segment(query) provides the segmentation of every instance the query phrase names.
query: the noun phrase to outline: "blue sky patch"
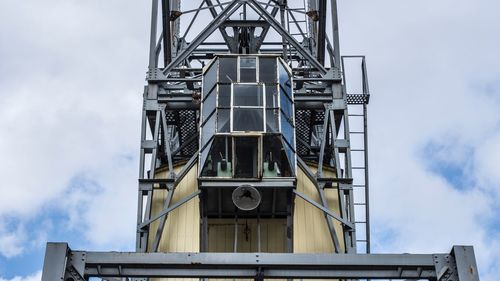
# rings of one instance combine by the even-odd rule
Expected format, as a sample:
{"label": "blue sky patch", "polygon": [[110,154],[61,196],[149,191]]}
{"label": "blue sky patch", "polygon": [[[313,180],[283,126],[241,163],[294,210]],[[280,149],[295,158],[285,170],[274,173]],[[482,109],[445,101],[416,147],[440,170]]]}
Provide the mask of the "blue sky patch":
{"label": "blue sky patch", "polygon": [[427,170],[443,178],[452,186],[456,189],[463,191],[471,188],[475,185],[475,180],[472,176],[472,161],[474,152],[473,148],[461,144],[454,139],[450,138],[451,139],[442,139],[438,141],[431,141],[426,144],[421,151],[420,158],[422,159]]}
{"label": "blue sky patch", "polygon": [[[22,237],[23,250],[21,254],[8,258],[0,254],[0,276],[5,279],[10,279],[16,276],[22,276],[36,272],[42,269],[45,249],[45,245],[47,241],[58,242],[66,242],[74,248],[90,248],[89,242],[83,239],[86,228],[84,225],[74,224],[74,215],[84,212],[86,208],[85,200],[89,199],[103,191],[97,182],[84,173],[80,173],[71,179],[67,188],[63,195],[48,204],[34,216],[28,219],[23,219],[5,216],[0,218],[7,230],[14,230],[21,227],[26,237]],[[71,202],[58,201],[60,200],[71,200]],[[77,216],[76,221],[81,221]]]}

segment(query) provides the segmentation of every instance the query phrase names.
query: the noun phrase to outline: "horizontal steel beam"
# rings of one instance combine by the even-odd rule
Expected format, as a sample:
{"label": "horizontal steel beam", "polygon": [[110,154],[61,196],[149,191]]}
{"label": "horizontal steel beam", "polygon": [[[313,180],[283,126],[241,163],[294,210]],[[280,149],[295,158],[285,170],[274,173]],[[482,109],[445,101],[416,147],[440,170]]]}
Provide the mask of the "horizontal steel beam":
{"label": "horizontal steel beam", "polygon": [[[78,274],[84,278],[95,277],[114,277],[118,278],[133,277],[151,278],[156,277],[205,278],[214,277],[237,278],[297,278],[312,279],[316,278],[329,279],[341,278],[354,279],[428,279],[432,280],[451,275],[460,277],[452,280],[461,281],[479,281],[472,246],[455,246],[451,254],[301,254],[279,253],[147,253],[125,252],[93,252],[71,251],[65,243],[48,243],[42,281],[54,281],[67,275],[69,270],[74,274]],[[66,272],[61,272],[61,267],[59,263],[66,263]],[[455,259],[461,261],[455,264]]]}

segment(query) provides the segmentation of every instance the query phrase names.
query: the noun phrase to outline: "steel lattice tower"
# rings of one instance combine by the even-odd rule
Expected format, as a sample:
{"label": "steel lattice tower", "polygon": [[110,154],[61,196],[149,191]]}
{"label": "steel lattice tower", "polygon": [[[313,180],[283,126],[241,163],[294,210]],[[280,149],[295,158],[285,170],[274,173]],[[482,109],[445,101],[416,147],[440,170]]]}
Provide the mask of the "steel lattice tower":
{"label": "steel lattice tower", "polygon": [[[143,96],[138,201],[136,253],[71,251],[64,243],[48,243],[42,281],[87,279],[91,277],[112,278],[158,278],[165,277],[198,278],[371,279],[479,280],[472,246],[455,246],[450,254],[403,255],[395,254],[370,254],[369,186],[368,175],[367,105],[370,99],[365,56],[340,56],[337,0],[270,0],[198,1],[152,0],[151,27],[147,81]],[[324,239],[312,246],[313,233],[322,233],[319,225],[324,225]],[[216,242],[228,226],[234,235],[221,242]],[[349,68],[354,66],[356,75],[350,75]],[[311,220],[317,228],[308,229]]]}

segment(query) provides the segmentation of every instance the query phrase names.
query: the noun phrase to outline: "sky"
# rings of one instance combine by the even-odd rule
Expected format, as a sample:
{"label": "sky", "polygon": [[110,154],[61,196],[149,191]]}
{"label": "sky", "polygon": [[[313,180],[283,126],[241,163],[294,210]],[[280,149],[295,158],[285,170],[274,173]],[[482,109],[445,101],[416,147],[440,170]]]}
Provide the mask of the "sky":
{"label": "sky", "polygon": [[[66,241],[75,249],[128,251],[134,249],[141,101],[147,62],[150,7],[149,1],[115,0],[45,0],[1,0],[0,5],[0,204],[0,281],[40,280],[46,241]],[[372,236],[373,252],[416,253],[434,253],[449,252],[452,245],[474,245],[482,281],[495,281],[500,273],[500,58],[497,54],[500,43],[500,21],[497,16],[500,2],[492,0],[404,0],[339,0],[342,55],[366,54],[371,94],[369,109],[369,134]]]}

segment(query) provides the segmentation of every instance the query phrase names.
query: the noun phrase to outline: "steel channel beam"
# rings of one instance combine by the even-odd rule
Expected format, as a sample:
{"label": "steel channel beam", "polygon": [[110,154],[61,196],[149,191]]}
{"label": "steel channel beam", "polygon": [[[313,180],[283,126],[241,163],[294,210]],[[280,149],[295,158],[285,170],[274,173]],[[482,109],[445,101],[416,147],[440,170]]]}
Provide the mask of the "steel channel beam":
{"label": "steel channel beam", "polygon": [[[65,274],[65,267],[71,266],[84,269],[84,277],[115,277],[119,278],[130,277],[182,277],[186,278],[207,277],[217,277],[250,278],[258,276],[265,278],[305,278],[309,279],[320,278],[332,279],[337,278],[374,278],[397,279],[433,279],[437,277],[436,269],[441,267],[436,266],[436,260],[445,260],[448,254],[302,254],[276,253],[146,253],[124,252],[91,252],[75,251],[71,252],[65,243],[49,243],[48,245],[42,281],[55,281]],[[460,276],[459,281],[477,281],[477,273],[472,247],[462,246],[454,246],[453,251],[455,257],[459,252],[457,273],[467,270],[472,266],[475,273]],[[83,257],[76,262],[70,257]]]}
{"label": "steel channel beam", "polygon": [[323,64],[324,64],[325,60],[325,53],[326,31],[326,27],[327,1],[325,0],[319,0],[319,10],[318,8],[319,16],[318,26],[317,43],[317,53],[318,61]]}
{"label": "steel channel beam", "polygon": [[334,55],[335,66],[336,68],[340,68],[340,59],[341,61],[340,53],[339,32],[338,14],[337,9],[337,0],[331,0],[331,5],[332,23],[332,27],[333,31],[332,38],[334,47],[333,51]]}
{"label": "steel channel beam", "polygon": [[147,220],[144,222],[138,225],[138,229],[142,229],[147,226],[148,226],[153,222],[168,214],[169,213],[179,207],[193,198],[199,195],[202,191],[198,190],[183,198],[178,201],[167,208],[163,210],[158,214],[152,218]]}
{"label": "steel channel beam", "polygon": [[151,278],[156,277],[183,277],[187,278],[212,277],[251,278],[250,277],[312,279],[316,278],[333,279],[337,278],[368,279],[426,279],[435,280],[439,277],[456,276],[455,281],[479,281],[476,262],[472,246],[454,246],[451,254],[301,254],[279,253],[148,253],[126,252],[99,252],[71,251],[66,243],[48,243],[45,258],[42,281],[64,280],[66,276],[81,276],[87,279],[91,277],[114,277],[118,278],[135,277]]}
{"label": "steel channel beam", "polygon": [[164,60],[164,64],[165,66],[169,64],[171,62],[172,56],[171,50],[172,50],[171,38],[170,17],[170,0],[162,0],[162,15],[163,37],[163,44]]}
{"label": "steel channel beam", "polygon": [[293,190],[294,194],[295,194],[310,204],[324,212],[325,214],[326,215],[334,219],[335,219],[349,228],[354,229],[354,224],[342,218],[326,207],[316,202],[311,198],[304,194],[296,190]]}

